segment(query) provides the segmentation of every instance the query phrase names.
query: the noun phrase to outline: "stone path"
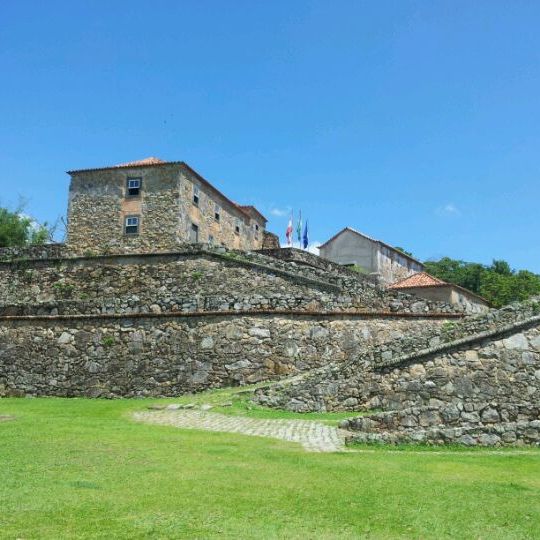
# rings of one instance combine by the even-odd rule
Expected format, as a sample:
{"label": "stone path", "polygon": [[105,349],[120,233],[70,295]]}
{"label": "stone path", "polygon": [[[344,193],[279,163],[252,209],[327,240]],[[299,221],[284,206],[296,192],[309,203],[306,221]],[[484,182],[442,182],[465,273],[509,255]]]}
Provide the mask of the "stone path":
{"label": "stone path", "polygon": [[143,422],[174,426],[181,428],[196,429],[212,431],[238,433],[246,435],[267,437],[300,443],[306,451],[315,452],[337,452],[345,450],[345,436],[346,432],[335,427],[308,420],[260,419],[228,415],[198,410],[164,410],[160,411],[137,412],[133,415],[135,419]]}

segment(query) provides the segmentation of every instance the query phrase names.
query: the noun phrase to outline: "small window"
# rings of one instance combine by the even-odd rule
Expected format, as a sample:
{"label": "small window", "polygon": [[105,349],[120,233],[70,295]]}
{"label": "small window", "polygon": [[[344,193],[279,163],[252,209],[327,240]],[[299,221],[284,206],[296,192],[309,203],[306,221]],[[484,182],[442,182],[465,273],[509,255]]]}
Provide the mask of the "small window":
{"label": "small window", "polygon": [[125,220],[125,234],[130,235],[135,235],[139,233],[139,217],[137,216],[128,216]]}
{"label": "small window", "polygon": [[239,220],[236,220],[235,227],[235,234],[240,234],[240,224]]}
{"label": "small window", "polygon": [[214,244],[214,239],[213,235],[209,235],[208,240],[208,244],[211,246],[215,245]]}
{"label": "small window", "polygon": [[138,196],[140,193],[140,191],[142,183],[142,179],[140,178],[128,178],[127,181],[127,192],[128,196]]}
{"label": "small window", "polygon": [[219,206],[219,205],[216,204],[215,207],[215,221],[220,222],[220,216],[221,210]]}
{"label": "small window", "polygon": [[199,189],[197,186],[193,186],[193,203],[195,206],[199,206]]}
{"label": "small window", "polygon": [[255,224],[255,231],[259,231],[259,225],[257,224]]}
{"label": "small window", "polygon": [[190,239],[191,243],[198,243],[199,233],[199,229],[198,225],[194,224],[192,224],[191,227],[190,235]]}

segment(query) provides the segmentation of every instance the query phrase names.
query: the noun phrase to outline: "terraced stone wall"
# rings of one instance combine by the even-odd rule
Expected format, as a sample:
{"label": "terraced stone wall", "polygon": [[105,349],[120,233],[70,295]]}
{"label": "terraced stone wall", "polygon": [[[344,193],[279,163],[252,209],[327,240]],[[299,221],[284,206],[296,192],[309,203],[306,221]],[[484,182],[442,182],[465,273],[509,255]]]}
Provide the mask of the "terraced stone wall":
{"label": "terraced stone wall", "polygon": [[336,410],[383,410],[383,412],[351,419],[342,426],[359,433],[353,439],[364,442],[412,442],[477,444],[484,445],[519,444],[540,444],[540,302],[532,301],[483,316],[429,328],[422,332],[378,345],[346,362],[336,362],[305,374],[295,380],[274,384],[257,391],[256,400],[262,404],[299,411]]}
{"label": "terraced stone wall", "polygon": [[421,314],[428,313],[455,313],[454,307],[438,302],[426,302],[416,297],[390,294],[360,277],[336,274],[316,268],[299,266],[258,254],[205,249],[199,246],[192,246],[180,252],[166,254],[138,255],[118,255],[54,259],[20,260],[16,262],[0,262],[0,314],[10,315],[100,313],[140,313],[170,311],[216,311],[262,309],[289,309],[311,311],[345,310],[386,311]]}
{"label": "terraced stone wall", "polygon": [[385,318],[358,319],[344,315],[336,317],[270,315],[264,316],[227,314],[208,316],[188,314],[172,317],[165,314],[142,316],[110,316],[49,318],[45,317],[16,320],[0,319],[0,395],[124,397],[129,396],[171,396],[217,387],[250,383],[291,376],[338,360],[344,362],[381,343],[396,339],[397,334],[422,332],[426,325],[438,326],[444,323],[439,319],[415,319],[394,317],[390,326]]}

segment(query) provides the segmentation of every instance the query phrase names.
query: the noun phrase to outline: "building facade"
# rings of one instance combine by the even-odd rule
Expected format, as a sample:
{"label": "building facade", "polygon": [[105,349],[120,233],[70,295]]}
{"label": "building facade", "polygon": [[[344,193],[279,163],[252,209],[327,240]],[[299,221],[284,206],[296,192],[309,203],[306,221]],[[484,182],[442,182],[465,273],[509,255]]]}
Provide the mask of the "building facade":
{"label": "building facade", "polygon": [[172,251],[180,245],[187,243],[205,243],[224,246],[231,249],[253,250],[262,248],[267,219],[254,207],[237,205],[184,162],[166,162],[156,158],[148,158],[143,160],[110,167],[69,171],[71,178],[68,211],[68,247],[72,252],[80,254],[96,253]]}
{"label": "building facade", "polygon": [[446,282],[425,272],[420,272],[392,284],[387,288],[421,297],[429,300],[445,302],[446,303],[459,306],[467,313],[483,313],[489,310],[489,303],[482,297],[460,286]]}
{"label": "building facade", "polygon": [[333,262],[343,265],[360,267],[365,273],[373,275],[383,284],[389,284],[423,270],[423,263],[383,242],[372,238],[347,226],[319,247],[320,256]]}

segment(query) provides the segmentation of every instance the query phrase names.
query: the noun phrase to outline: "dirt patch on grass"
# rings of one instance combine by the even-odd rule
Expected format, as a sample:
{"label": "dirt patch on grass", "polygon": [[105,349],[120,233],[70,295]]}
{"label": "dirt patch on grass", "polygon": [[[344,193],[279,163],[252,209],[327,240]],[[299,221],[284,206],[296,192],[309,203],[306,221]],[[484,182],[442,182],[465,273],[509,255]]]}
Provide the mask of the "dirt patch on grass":
{"label": "dirt patch on grass", "polygon": [[14,416],[6,415],[1,415],[0,413],[0,422],[11,421],[9,420],[14,420],[15,418]]}

